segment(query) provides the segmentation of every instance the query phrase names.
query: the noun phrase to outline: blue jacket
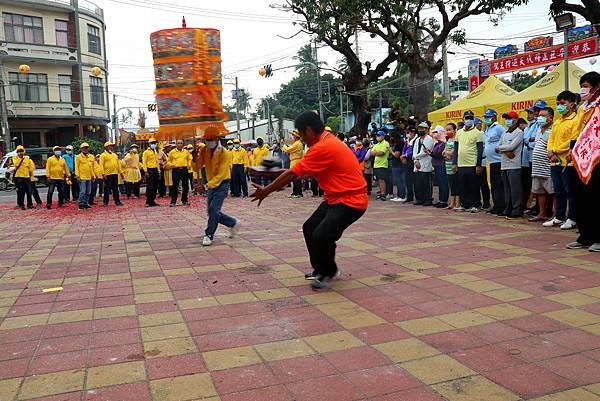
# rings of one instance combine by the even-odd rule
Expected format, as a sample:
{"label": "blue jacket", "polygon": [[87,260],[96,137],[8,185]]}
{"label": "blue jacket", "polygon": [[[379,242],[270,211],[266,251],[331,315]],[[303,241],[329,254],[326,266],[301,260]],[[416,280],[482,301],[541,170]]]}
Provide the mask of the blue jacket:
{"label": "blue jacket", "polygon": [[501,163],[501,153],[496,153],[495,149],[498,145],[501,138],[505,131],[505,128],[497,122],[495,122],[485,130],[483,134],[484,140],[484,153],[486,160],[487,165],[494,163]]}
{"label": "blue jacket", "polygon": [[69,154],[66,154],[62,155],[63,160],[64,159],[71,174],[74,174],[75,170],[74,162],[76,157],[74,154],[68,155]]}
{"label": "blue jacket", "polygon": [[522,167],[528,167],[531,161],[533,149],[535,146],[535,142],[530,142],[530,138],[536,138],[537,133],[540,129],[538,122],[534,120],[526,127],[524,131],[523,150],[521,159],[521,163]]}

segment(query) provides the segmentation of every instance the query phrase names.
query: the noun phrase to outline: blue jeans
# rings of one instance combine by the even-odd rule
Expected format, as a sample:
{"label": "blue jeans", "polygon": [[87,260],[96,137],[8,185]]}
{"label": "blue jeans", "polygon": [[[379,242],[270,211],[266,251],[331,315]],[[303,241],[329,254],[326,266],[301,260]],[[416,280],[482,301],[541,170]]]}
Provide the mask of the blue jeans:
{"label": "blue jeans", "polygon": [[445,166],[440,167],[435,165],[434,170],[434,174],[438,187],[438,194],[439,202],[443,203],[447,203],[449,198],[449,185],[448,178],[446,172]]}
{"label": "blue jeans", "polygon": [[[569,166],[565,168],[564,166],[551,166],[551,176],[554,188],[556,203],[556,218],[563,221],[567,218],[575,221],[575,210],[574,197],[572,189],[572,180],[571,182],[574,167]],[[567,204],[568,206],[568,215],[567,212]]]}
{"label": "blue jeans", "polygon": [[208,189],[207,197],[208,215],[208,221],[205,234],[207,236],[212,240],[219,224],[222,224],[229,228],[234,227],[237,222],[235,218],[229,216],[221,212],[224,200],[228,194],[230,185],[229,181],[224,181],[216,188],[212,189]]}
{"label": "blue jeans", "polygon": [[81,180],[80,178],[79,185],[79,204],[82,205],[86,205],[89,203],[90,193],[91,195],[92,181],[90,180]]}
{"label": "blue jeans", "polygon": [[400,198],[406,198],[406,189],[404,173],[404,169],[401,167],[392,167],[392,171],[393,183],[396,187],[397,193],[396,191],[396,196]]}

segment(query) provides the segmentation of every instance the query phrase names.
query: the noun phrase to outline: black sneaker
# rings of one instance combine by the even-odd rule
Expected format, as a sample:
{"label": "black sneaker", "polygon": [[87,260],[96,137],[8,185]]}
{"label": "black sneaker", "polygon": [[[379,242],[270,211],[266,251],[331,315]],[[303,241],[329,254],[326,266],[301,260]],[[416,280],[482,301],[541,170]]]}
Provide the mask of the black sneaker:
{"label": "black sneaker", "polygon": [[79,205],[79,209],[81,210],[85,210],[87,208],[83,205]]}
{"label": "black sneaker", "polygon": [[183,203],[182,201],[182,205],[187,206],[189,205],[189,202],[188,201],[184,201]]}
{"label": "black sneaker", "polygon": [[304,275],[305,279],[309,280],[313,280],[317,277],[317,273],[315,271],[311,271],[313,272],[307,273]]}
{"label": "black sneaker", "polygon": [[52,207],[49,203],[46,207],[49,211]]}
{"label": "black sneaker", "polygon": [[169,206],[171,207],[175,207],[175,203],[170,203]]}
{"label": "black sneaker", "polygon": [[119,203],[114,204],[117,206],[123,206],[123,203],[119,202]]}
{"label": "black sneaker", "polygon": [[331,287],[331,284],[332,278],[325,276],[319,276],[312,280],[310,284],[313,289],[327,289]]}

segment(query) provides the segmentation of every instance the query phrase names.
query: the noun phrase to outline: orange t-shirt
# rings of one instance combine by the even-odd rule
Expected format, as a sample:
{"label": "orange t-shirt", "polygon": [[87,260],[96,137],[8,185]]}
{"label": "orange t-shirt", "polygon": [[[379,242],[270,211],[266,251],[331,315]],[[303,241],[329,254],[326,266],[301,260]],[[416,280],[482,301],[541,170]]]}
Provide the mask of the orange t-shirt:
{"label": "orange t-shirt", "polygon": [[365,210],[368,206],[368,198],[366,190],[366,182],[357,160],[352,151],[332,134],[325,132],[317,143],[311,146],[301,161],[291,169],[297,176],[302,177],[307,175],[315,177],[324,192],[324,200],[331,205],[341,203],[356,209]]}

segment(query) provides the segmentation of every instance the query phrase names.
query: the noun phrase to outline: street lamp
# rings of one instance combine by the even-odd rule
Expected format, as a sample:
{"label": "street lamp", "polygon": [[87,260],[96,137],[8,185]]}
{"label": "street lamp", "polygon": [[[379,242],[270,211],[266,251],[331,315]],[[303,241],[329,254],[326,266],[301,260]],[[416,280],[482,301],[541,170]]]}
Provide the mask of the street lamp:
{"label": "street lamp", "polygon": [[335,87],[340,99],[340,119],[341,117],[340,124],[340,131],[343,132],[345,131],[345,124],[343,110],[343,93],[344,93],[346,89],[344,84],[340,83],[335,85]]}
{"label": "street lamp", "polygon": [[576,20],[574,15],[570,13],[564,13],[553,17],[556,24],[556,28],[558,32],[563,31],[564,33],[564,43],[563,45],[564,59],[565,90],[569,90],[569,86],[568,49],[568,30],[576,26]]}

